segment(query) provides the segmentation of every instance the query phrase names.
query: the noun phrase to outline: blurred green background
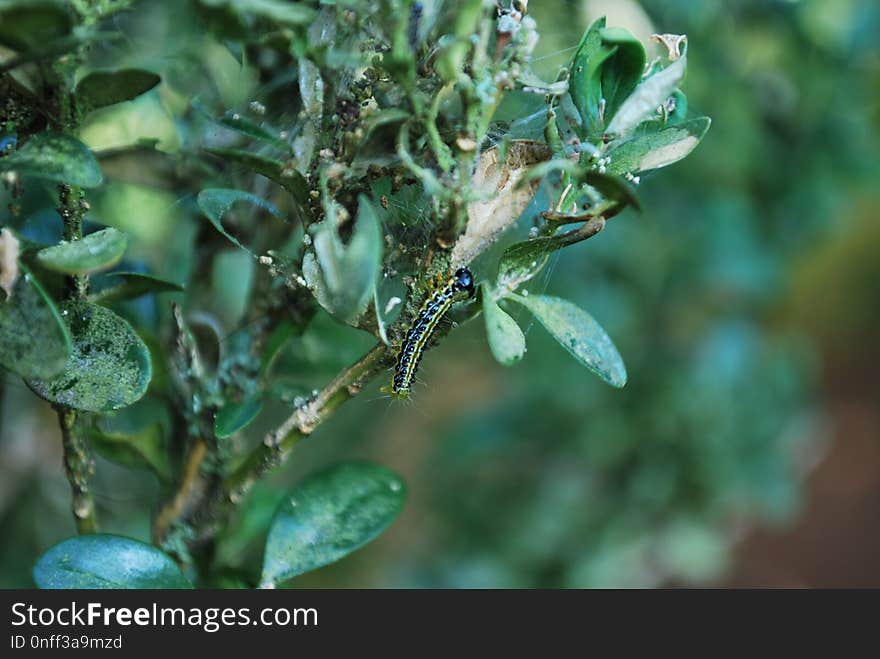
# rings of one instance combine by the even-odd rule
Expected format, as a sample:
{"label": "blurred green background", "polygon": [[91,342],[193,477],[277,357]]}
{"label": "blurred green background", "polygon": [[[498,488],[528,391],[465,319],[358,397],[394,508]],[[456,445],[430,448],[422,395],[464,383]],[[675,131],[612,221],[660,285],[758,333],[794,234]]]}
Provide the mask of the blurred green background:
{"label": "blurred green background", "polygon": [[[873,0],[606,1],[531,3],[540,31],[536,67],[550,77],[569,59],[584,29],[600,14],[647,40],[652,32],[688,33],[689,65],[685,87],[692,113],[711,115],[714,125],[696,151],[681,163],[644,177],[639,189],[646,212],[616,217],[599,237],[556,256],[550,275],[531,286],[572,300],[592,313],[613,337],[628,366],[629,382],[623,391],[609,388],[581,367],[536,325],[527,332],[529,351],[521,364],[506,370],[491,359],[480,321],[464,326],[426,356],[413,405],[391,405],[373,386],[298,447],[289,465],[253,493],[247,519],[229,528],[219,556],[232,568],[254,562],[262,543],[254,521],[268,520],[286,486],[326,463],[356,457],[371,458],[400,472],[409,483],[409,499],[401,518],[378,540],[347,559],[297,580],[298,586],[557,587],[693,585],[880,586],[880,531],[880,384],[876,375],[880,321],[880,178],[880,6]],[[195,95],[235,109],[261,93],[258,80],[188,15],[166,3],[144,3],[136,12],[119,18],[127,43],[94,56],[162,73],[162,85],[138,100],[102,111],[81,133],[90,147],[107,148],[156,137],[163,152],[184,152],[204,137],[180,120]],[[49,545],[74,533],[54,416],[18,380],[6,376],[0,442],[0,587],[29,587],[31,563]],[[190,196],[153,185],[145,162],[139,170],[119,170],[93,201],[94,216],[133,235],[129,256],[161,275],[182,281],[197,219]],[[320,315],[284,356],[285,372],[310,374],[291,380],[292,391],[319,385],[370,345],[370,338]],[[99,460],[95,489],[105,530],[146,540],[159,488],[152,478]],[[230,342],[247,290],[249,261],[231,250],[214,282],[227,293],[211,309],[227,321]],[[152,299],[128,310],[143,323],[156,323],[159,303]],[[273,421],[272,412],[252,429],[255,438]],[[285,108],[268,106],[268,114],[282,116]]]}

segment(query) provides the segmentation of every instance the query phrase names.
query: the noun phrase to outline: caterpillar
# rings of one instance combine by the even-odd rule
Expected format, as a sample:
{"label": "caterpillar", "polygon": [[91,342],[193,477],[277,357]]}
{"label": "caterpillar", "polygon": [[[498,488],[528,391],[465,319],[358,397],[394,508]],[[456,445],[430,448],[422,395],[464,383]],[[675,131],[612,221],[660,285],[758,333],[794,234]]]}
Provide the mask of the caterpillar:
{"label": "caterpillar", "polygon": [[440,322],[454,302],[472,297],[475,291],[474,279],[468,268],[459,268],[442,286],[438,287],[426,298],[407,333],[399,349],[390,391],[393,398],[404,399],[408,397],[413,380],[424,352],[432,338]]}

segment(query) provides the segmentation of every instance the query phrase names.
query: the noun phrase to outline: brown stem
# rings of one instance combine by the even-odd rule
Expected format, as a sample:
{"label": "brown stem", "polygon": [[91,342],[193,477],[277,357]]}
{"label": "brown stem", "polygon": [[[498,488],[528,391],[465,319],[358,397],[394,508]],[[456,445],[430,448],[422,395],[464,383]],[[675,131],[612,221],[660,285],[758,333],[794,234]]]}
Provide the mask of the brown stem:
{"label": "brown stem", "polygon": [[89,487],[89,480],[94,472],[94,463],[90,455],[86,444],[76,427],[77,411],[60,406],[56,408],[61,429],[65,471],[72,490],[72,502],[71,507],[79,534],[98,532],[98,528],[94,500]]}
{"label": "brown stem", "polygon": [[199,474],[201,466],[207,454],[207,443],[203,440],[198,440],[191,446],[186,459],[178,488],[174,495],[166,502],[157,515],[153,525],[153,537],[155,544],[161,545],[166,538],[169,530],[174,522],[183,517],[196,491],[199,480]]}

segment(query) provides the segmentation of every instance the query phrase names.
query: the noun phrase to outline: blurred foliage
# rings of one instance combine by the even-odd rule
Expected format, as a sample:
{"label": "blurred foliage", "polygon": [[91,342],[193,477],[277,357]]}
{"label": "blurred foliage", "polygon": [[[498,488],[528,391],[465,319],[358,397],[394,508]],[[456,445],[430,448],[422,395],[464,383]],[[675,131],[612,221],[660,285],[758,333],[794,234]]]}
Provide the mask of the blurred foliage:
{"label": "blurred foliage", "polygon": [[[297,447],[292,463],[256,486],[221,533],[212,564],[215,586],[255,585],[272,518],[284,522],[291,483],[339,458],[360,457],[388,465],[407,480],[408,500],[397,525],[351,558],[297,579],[302,586],[631,586],[710,582],[722,576],[739,533],[753,523],[785,524],[797,516],[817,401],[814,339],[843,353],[873,325],[876,228],[880,11],[871,0],[735,2],[597,2],[531,3],[540,36],[532,61],[537,83],[548,85],[575,55],[584,31],[601,15],[639,37],[648,63],[667,53],[647,39],[652,32],[688,33],[686,94],[665,120],[675,129],[679,111],[714,118],[704,144],[670,171],[642,174],[637,190],[644,213],[624,212],[591,243],[541,257],[522,295],[565,296],[601,322],[627,362],[628,385],[617,390],[592,377],[517,305],[487,307],[522,327],[529,347],[517,366],[507,370],[490,360],[482,322],[466,323],[427,356],[412,405],[388,407],[373,384]],[[104,2],[109,14],[70,37],[91,44],[74,90],[91,109],[77,135],[96,155],[106,182],[90,192],[85,231],[106,225],[128,234],[128,250],[113,272],[92,275],[92,294],[137,328],[154,367],[149,393],[132,406],[102,417],[90,440],[100,455],[93,487],[105,531],[148,541],[153,511],[168,494],[167,474],[182,462],[181,427],[215,434],[234,455],[253,447],[291,411],[370,348],[372,336],[332,319],[357,316],[376,265],[351,256],[365,287],[343,287],[353,300],[322,300],[320,285],[311,285],[323,309],[285,317],[303,301],[283,285],[304,257],[303,234],[294,230],[313,209],[300,179],[315,180],[299,164],[321,136],[305,117],[321,113],[315,69],[339,70],[346,55],[319,39],[330,27],[306,4],[214,2],[163,4]],[[48,547],[73,534],[67,485],[61,471],[55,420],[11,374],[5,380],[0,453],[0,534],[0,585],[26,587],[33,562]],[[439,217],[425,178],[403,185],[381,179],[343,199],[340,224],[363,228],[375,214],[397,243],[425,248]],[[165,400],[181,367],[167,358],[173,324],[168,299],[181,301],[188,328],[182,339],[200,347],[201,368],[215,376],[213,387],[196,393],[203,411],[187,416],[179,399]],[[54,245],[62,232],[50,182],[6,191],[12,228],[39,246]],[[545,139],[545,95],[517,90],[505,96],[486,130],[500,147],[506,137]],[[560,188],[554,183],[549,174],[515,229],[473,265],[478,281],[490,281],[505,250],[526,236]],[[406,117],[390,107],[363,129],[356,150],[364,168],[388,166],[388,147]],[[310,231],[306,243],[324,244],[342,269],[356,245],[350,232]],[[398,276],[377,287],[373,334],[407,319],[383,318],[384,303],[408,289]],[[623,79],[640,50],[614,31],[602,41]],[[607,198],[635,202],[631,176],[605,188],[596,168],[578,175]],[[92,160],[80,157],[77,168],[48,173],[45,179],[97,186]],[[519,340],[504,319],[514,338],[492,342],[499,361],[519,362]],[[364,539],[379,534],[394,503],[377,500],[376,519],[365,522]],[[460,70],[460,38],[444,47],[440,75]],[[424,2],[425,25],[449,19],[439,2]],[[57,12],[43,44],[70,30],[63,12]],[[385,248],[404,274],[413,273],[413,257]],[[11,51],[33,49],[0,28],[0,43]],[[273,276],[236,244],[272,258]],[[45,120],[37,115],[18,117],[18,125],[36,131]],[[39,280],[56,296],[63,283],[47,275]],[[560,104],[559,137],[572,139]],[[135,72],[121,86],[108,71]],[[48,553],[37,575],[52,575]],[[448,35],[470,29],[446,22]],[[135,438],[121,452],[119,437]],[[124,39],[99,38],[108,29]]]}

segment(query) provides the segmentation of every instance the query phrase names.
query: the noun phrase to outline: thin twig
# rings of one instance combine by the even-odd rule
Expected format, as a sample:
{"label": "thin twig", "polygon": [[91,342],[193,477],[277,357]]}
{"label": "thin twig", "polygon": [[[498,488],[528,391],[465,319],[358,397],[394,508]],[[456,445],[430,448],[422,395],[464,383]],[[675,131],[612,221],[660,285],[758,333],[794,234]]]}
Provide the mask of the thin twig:
{"label": "thin twig", "polygon": [[77,411],[59,405],[56,409],[61,429],[65,471],[72,490],[72,502],[71,507],[79,534],[96,533],[98,529],[94,500],[89,485],[89,481],[94,472],[94,463],[89,454],[87,446],[80,433],[77,432]]}
{"label": "thin twig", "polygon": [[198,440],[191,447],[188,453],[181,476],[180,483],[174,495],[166,502],[157,515],[153,525],[153,538],[155,543],[161,546],[165,539],[172,524],[183,516],[194,496],[199,480],[201,466],[207,454],[207,443],[203,440]]}

